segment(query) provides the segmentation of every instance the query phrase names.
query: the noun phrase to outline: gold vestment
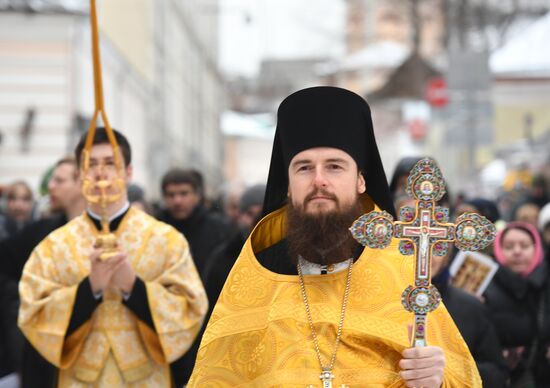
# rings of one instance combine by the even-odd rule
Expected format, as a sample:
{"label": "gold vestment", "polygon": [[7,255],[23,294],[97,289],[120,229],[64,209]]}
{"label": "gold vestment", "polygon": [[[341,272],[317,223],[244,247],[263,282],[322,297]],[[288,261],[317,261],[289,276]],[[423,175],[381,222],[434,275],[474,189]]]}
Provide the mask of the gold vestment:
{"label": "gold vestment", "polygon": [[70,321],[78,285],[90,272],[90,256],[98,233],[93,223],[85,213],[49,235],[36,247],[25,266],[20,284],[21,303],[18,324],[25,335],[42,356],[59,369],[59,387],[171,387],[169,363],[180,357],[191,345],[203,321],[208,304],[205,292],[191,257],[188,244],[181,234],[171,227],[134,208],[130,208],[115,233],[120,249],[126,252],[136,274],[145,284],[149,306],[156,331],[137,318],[132,311],[123,304],[120,292],[107,288],[101,302],[88,321],[67,337],[66,332]]}
{"label": "gold vestment", "polygon": [[[257,260],[255,254],[281,240],[286,234],[285,209],[281,209],[265,217],[256,227],[246,243],[224,286],[202,339],[194,371],[188,386],[194,388],[251,387],[321,387],[320,375],[321,369],[314,348],[300,289],[298,276],[276,274],[264,268]],[[335,377],[333,387],[344,385],[349,388],[380,387],[405,387],[404,381],[398,375],[402,351],[410,346],[407,326],[412,324],[413,315],[405,311],[400,301],[403,290],[413,282],[413,258],[402,256],[398,250],[398,243],[396,239],[386,250],[365,249],[354,265],[342,336],[333,372]],[[443,387],[482,387],[476,365],[462,337],[442,303],[429,317],[428,343],[443,348],[446,359]],[[304,276],[313,321],[325,364],[330,359],[335,341],[340,315],[347,271],[332,274]]]}

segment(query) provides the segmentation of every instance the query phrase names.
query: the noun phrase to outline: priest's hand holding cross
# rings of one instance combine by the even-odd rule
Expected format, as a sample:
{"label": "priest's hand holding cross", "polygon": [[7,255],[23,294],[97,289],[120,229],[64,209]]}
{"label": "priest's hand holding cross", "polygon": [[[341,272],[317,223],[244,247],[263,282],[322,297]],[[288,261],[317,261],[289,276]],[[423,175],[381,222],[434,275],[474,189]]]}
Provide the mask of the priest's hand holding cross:
{"label": "priest's hand holding cross", "polygon": [[[442,386],[445,363],[445,358],[443,350],[439,347],[435,346],[425,346],[423,347],[416,347],[405,349],[402,353],[403,359],[399,362],[400,374],[401,378],[405,381],[407,387],[438,388]],[[409,326],[409,339],[411,336],[413,327]]]}

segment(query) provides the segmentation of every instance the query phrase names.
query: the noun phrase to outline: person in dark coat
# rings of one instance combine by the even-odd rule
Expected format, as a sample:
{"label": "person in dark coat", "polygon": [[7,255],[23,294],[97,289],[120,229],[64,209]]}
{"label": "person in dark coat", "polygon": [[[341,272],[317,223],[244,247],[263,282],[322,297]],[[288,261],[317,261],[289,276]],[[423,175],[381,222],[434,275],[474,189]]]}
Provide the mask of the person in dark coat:
{"label": "person in dark coat", "polygon": [[[172,169],[166,173],[162,179],[161,187],[164,201],[165,209],[158,215],[158,219],[172,226],[184,235],[189,244],[193,260],[201,278],[205,284],[204,272],[208,259],[215,249],[225,243],[232,232],[230,224],[216,214],[209,212],[204,205],[204,190],[202,176],[196,170]],[[185,355],[171,364],[171,368],[176,387],[186,384],[191,374],[196,354],[190,349]]]}
{"label": "person in dark coat", "polygon": [[81,193],[77,167],[74,158],[64,158],[56,163],[48,185],[50,208],[52,215],[29,224],[20,231],[9,238],[0,242],[0,295],[3,307],[1,311],[2,325],[0,340],[2,347],[9,355],[9,367],[20,374],[22,388],[49,387],[54,385],[55,375],[55,368],[43,358],[23,336],[17,326],[17,317],[19,305],[18,283],[25,264],[35,246],[39,244],[47,235],[84,211],[85,203]]}
{"label": "person in dark coat", "polygon": [[58,161],[53,170],[48,186],[50,216],[41,219],[30,223],[10,238],[0,241],[0,270],[10,278],[18,282],[25,264],[35,246],[52,231],[62,226],[69,220],[81,214],[85,207],[85,202],[80,190],[80,185],[78,179],[78,170],[74,158],[68,157]]}
{"label": "person in dark coat", "polygon": [[3,198],[5,207],[5,214],[0,214],[0,241],[16,233],[33,220],[34,206],[34,200],[32,191],[29,185],[23,181],[17,181],[6,188],[5,198]]}
{"label": "person in dark coat", "polygon": [[226,280],[249,234],[261,215],[265,191],[265,184],[259,184],[250,187],[244,191],[239,201],[238,229],[229,240],[214,251],[205,270],[205,287],[209,301],[209,313],[205,322],[207,322],[209,316],[216,302]]}
{"label": "person in dark coat", "polygon": [[17,320],[19,305],[18,282],[21,276],[24,265],[36,245],[51,232],[65,224],[68,220],[64,214],[57,214],[50,217],[33,222],[11,237],[0,242],[0,260],[2,267],[0,274],[0,295],[2,310],[0,314],[2,321],[0,329],[0,335],[4,340],[0,340],[0,346],[7,355],[7,365],[10,372],[18,372],[21,378],[21,387],[37,387],[47,381],[53,381],[55,374],[55,370],[32,346],[22,334],[17,326]]}
{"label": "person in dark coat", "polygon": [[8,278],[5,274],[0,273],[0,305],[1,307],[0,316],[0,378],[14,373],[17,369],[17,362],[21,356],[21,344],[22,338],[16,325],[13,325],[13,316],[17,317],[18,307],[18,296],[17,283]]}
{"label": "person in dark coat", "polygon": [[[501,388],[507,385],[508,373],[494,325],[490,319],[487,311],[482,302],[471,295],[449,283],[448,267],[444,267],[432,281],[440,293],[444,304],[454,321],[469,348],[478,368],[484,388]],[[434,258],[434,263],[439,259]]]}
{"label": "person in dark coat", "polygon": [[539,235],[532,225],[522,222],[511,222],[497,234],[494,246],[494,255],[500,266],[484,295],[485,300],[498,334],[510,372],[512,387],[550,387],[550,304],[547,266],[543,259],[543,251]]}
{"label": "person in dark coat", "polygon": [[189,243],[193,259],[196,267],[203,280],[204,269],[208,258],[216,248],[226,241],[232,230],[228,222],[216,214],[210,213],[203,204],[204,200],[202,181],[195,170],[173,169],[164,174],[161,186],[165,208],[158,216],[158,219],[174,227],[183,234]]}

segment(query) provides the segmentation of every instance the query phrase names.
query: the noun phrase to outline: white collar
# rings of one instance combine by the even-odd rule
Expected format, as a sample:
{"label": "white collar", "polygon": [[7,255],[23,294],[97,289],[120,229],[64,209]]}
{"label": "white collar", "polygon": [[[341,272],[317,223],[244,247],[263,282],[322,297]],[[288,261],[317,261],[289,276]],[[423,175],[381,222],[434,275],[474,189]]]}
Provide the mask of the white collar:
{"label": "white collar", "polygon": [[[127,201],[118,211],[109,218],[109,222],[110,222],[123,214],[129,209],[130,205],[131,204]],[[91,217],[97,220],[101,220],[101,216],[95,213],[90,209],[86,209]]]}
{"label": "white collar", "polygon": [[306,260],[301,257],[298,258],[302,271],[303,275],[310,275],[331,274],[339,272],[348,269],[351,259],[349,259],[339,263],[327,265],[322,265],[310,262]]}

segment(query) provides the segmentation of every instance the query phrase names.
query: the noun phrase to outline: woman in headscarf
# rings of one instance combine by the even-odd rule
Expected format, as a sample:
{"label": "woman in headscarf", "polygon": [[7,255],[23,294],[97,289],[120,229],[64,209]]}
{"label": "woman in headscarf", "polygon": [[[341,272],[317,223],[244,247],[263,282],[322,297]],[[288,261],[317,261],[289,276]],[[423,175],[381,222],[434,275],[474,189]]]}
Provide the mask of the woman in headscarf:
{"label": "woman in headscarf", "polygon": [[522,222],[511,222],[497,234],[494,246],[494,255],[500,267],[485,293],[485,300],[494,322],[510,370],[512,387],[546,387],[550,385],[550,354],[549,350],[550,338],[550,315],[546,264],[543,260],[542,244],[537,230],[530,224]]}

